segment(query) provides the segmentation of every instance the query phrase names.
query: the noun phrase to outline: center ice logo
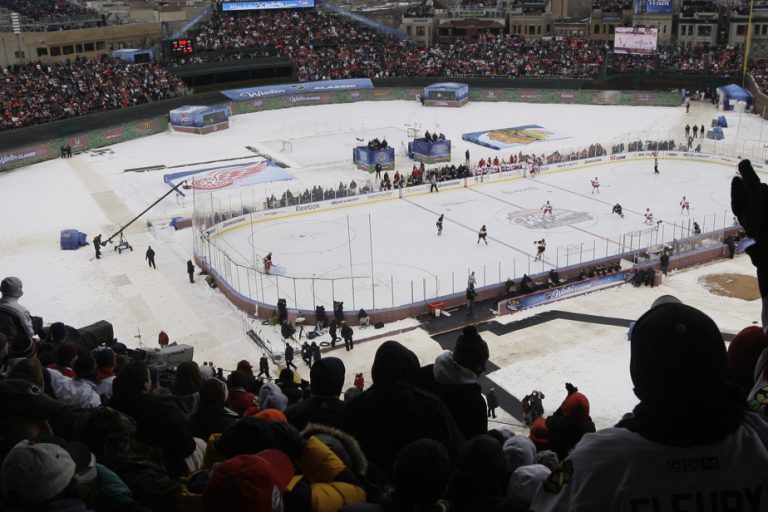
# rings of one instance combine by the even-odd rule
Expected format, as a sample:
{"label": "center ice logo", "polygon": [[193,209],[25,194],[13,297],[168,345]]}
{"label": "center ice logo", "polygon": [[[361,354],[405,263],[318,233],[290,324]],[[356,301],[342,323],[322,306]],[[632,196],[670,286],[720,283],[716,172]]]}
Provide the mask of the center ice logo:
{"label": "center ice logo", "polygon": [[547,215],[543,216],[541,210],[522,210],[508,213],[507,218],[510,223],[518,225],[533,230],[549,229],[571,225],[594,220],[593,215],[587,212],[579,212],[570,210],[554,208],[552,211],[552,216]]}

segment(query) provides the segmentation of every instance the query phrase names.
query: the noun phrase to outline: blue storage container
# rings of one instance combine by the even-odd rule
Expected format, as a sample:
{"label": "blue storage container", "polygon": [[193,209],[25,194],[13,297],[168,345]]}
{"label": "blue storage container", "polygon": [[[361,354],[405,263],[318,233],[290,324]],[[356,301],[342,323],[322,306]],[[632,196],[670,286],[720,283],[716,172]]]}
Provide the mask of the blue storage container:
{"label": "blue storage container", "polygon": [[60,236],[60,246],[62,250],[77,250],[80,246],[80,233],[75,229],[66,229],[61,231]]}

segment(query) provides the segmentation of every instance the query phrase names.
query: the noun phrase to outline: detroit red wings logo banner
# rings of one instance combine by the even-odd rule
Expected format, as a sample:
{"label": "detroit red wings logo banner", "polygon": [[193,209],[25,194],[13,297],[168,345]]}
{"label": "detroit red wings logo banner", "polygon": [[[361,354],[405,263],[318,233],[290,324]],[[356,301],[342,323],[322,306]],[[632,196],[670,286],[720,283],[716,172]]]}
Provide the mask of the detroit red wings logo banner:
{"label": "detroit red wings logo banner", "polygon": [[200,190],[213,190],[225,188],[234,184],[238,181],[252,176],[266,170],[269,161],[263,160],[255,163],[241,166],[223,168],[207,174],[192,179],[190,188]]}

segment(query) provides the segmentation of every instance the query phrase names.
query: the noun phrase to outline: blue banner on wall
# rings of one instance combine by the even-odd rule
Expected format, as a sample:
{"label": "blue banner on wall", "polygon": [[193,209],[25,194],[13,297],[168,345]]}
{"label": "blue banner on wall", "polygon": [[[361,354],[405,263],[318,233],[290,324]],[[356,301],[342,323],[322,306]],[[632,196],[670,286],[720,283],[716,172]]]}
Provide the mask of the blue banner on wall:
{"label": "blue banner on wall", "polygon": [[410,146],[410,152],[412,152],[414,160],[426,163],[432,163],[450,161],[451,151],[451,141],[446,139],[435,142],[428,142],[422,138],[420,139],[414,139]]}
{"label": "blue banner on wall", "polygon": [[576,296],[586,293],[624,283],[627,279],[628,272],[619,272],[617,273],[572,283],[519,297],[510,299],[504,301],[504,306],[508,312],[514,312]]}
{"label": "blue banner on wall", "polygon": [[315,0],[269,0],[267,1],[226,2],[221,2],[221,9],[223,12],[234,11],[261,10],[292,8],[310,8],[315,7]]}
{"label": "blue banner on wall", "polygon": [[378,150],[371,150],[366,146],[358,146],[353,149],[353,162],[359,167],[369,171],[374,170],[376,164],[380,164],[383,170],[389,170],[394,168],[395,153],[394,148],[390,147]]}
{"label": "blue banner on wall", "polygon": [[373,89],[373,85],[370,79],[346,79],[342,80],[334,80],[287,84],[282,84],[267,86],[255,87],[222,91],[223,94],[232,100],[239,101],[245,101],[254,99],[285,95],[300,93],[323,92],[328,92],[359,89]]}
{"label": "blue banner on wall", "polygon": [[634,5],[634,13],[672,13],[672,0],[635,0]]}

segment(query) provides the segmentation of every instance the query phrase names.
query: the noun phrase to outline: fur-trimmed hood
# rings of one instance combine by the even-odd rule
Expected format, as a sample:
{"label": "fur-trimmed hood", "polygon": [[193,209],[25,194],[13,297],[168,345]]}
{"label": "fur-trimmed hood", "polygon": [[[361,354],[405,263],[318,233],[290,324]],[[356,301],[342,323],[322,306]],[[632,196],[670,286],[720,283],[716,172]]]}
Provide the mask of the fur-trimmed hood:
{"label": "fur-trimmed hood", "polygon": [[312,436],[315,436],[328,446],[349,468],[357,474],[364,476],[367,474],[368,464],[367,460],[360,447],[358,441],[348,434],[337,428],[319,423],[309,423],[301,433],[303,438],[307,439]]}

